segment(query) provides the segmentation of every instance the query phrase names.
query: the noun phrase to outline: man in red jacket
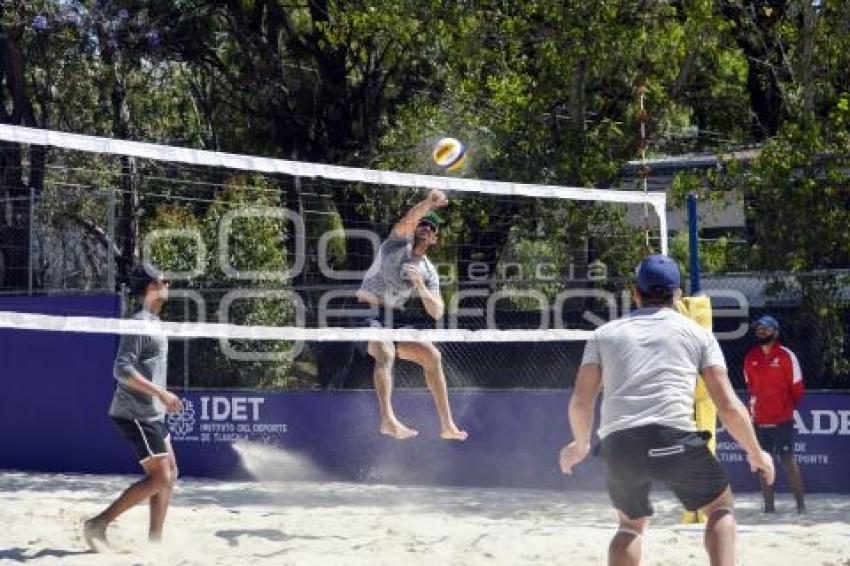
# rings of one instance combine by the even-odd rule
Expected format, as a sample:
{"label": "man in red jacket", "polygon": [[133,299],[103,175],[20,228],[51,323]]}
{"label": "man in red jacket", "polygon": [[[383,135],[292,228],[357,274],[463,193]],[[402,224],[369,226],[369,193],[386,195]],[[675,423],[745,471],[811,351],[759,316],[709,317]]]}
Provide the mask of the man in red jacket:
{"label": "man in red jacket", "polygon": [[[777,320],[769,315],[764,315],[754,322],[753,327],[757,345],[752,347],[745,356],[743,370],[750,399],[749,407],[759,441],[765,451],[778,455],[788,478],[788,482],[795,497],[798,514],[805,512],[803,481],[795,458],[794,447],[794,413],[804,393],[804,385],[800,365],[794,353],[778,342],[780,327]],[[774,487],[761,482],[764,499],[764,513],[774,513]]]}

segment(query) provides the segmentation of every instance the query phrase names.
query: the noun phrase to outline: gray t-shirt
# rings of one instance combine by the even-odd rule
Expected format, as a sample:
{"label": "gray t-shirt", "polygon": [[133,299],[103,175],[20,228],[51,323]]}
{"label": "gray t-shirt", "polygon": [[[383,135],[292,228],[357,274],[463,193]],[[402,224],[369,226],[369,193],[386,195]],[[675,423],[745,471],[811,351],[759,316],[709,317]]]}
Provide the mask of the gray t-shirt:
{"label": "gray t-shirt", "polygon": [[615,431],[652,424],[656,424],[689,431],[696,430],[694,419],[694,398],[697,374],[703,369],[712,366],[726,367],[724,357],[717,341],[712,332],[671,308],[639,309],[627,317],[610,322],[596,329],[586,344],[582,364],[598,364],[602,371],[603,395],[599,433],[600,439]]}
{"label": "gray t-shirt", "polygon": [[372,265],[365,276],[360,289],[381,298],[386,306],[395,308],[403,306],[410,296],[413,287],[410,281],[404,277],[403,269],[405,264],[413,264],[422,276],[426,287],[430,290],[439,290],[439,277],[433,264],[424,256],[418,257],[413,255],[413,237],[401,237],[391,234],[381,245]]}
{"label": "gray t-shirt", "polygon": [[118,383],[109,410],[109,416],[146,421],[165,419],[165,408],[159,400],[126,385],[126,381],[135,373],[163,388],[167,386],[166,378],[168,341],[158,328],[159,317],[146,309],[142,309],[130,318],[149,321],[151,326],[151,333],[142,335],[125,335],[121,337],[113,368],[113,374]]}

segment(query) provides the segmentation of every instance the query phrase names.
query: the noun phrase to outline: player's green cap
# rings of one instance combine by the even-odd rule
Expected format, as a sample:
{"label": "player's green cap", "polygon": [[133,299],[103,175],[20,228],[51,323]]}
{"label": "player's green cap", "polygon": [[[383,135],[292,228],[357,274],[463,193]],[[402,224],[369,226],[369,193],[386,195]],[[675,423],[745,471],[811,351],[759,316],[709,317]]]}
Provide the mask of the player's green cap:
{"label": "player's green cap", "polygon": [[432,227],[436,231],[438,231],[440,226],[443,222],[442,218],[435,212],[431,211],[425,215],[419,220],[419,224],[426,224]]}

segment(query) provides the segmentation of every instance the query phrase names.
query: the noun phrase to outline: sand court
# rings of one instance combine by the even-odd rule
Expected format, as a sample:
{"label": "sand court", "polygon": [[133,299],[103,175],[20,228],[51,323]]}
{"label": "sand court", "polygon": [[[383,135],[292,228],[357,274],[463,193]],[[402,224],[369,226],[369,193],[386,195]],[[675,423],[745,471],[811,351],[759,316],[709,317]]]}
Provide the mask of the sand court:
{"label": "sand court", "polygon": [[[164,544],[146,544],[147,508],[139,506],[120,518],[108,533],[116,551],[105,555],[89,554],[81,538],[82,520],[98,511],[128,484],[128,476],[62,475],[7,472],[0,474],[0,563],[113,565],[122,564],[242,565],[379,564],[482,564],[604,564],[606,548],[615,524],[604,493],[510,489],[445,488],[303,481],[275,481],[231,482],[183,479],[175,495],[166,525]],[[795,515],[790,497],[779,497],[777,515],[763,516],[758,494],[742,494],[738,499],[739,564],[850,566],[850,497],[811,494],[808,516]],[[701,526],[679,524],[679,505],[668,495],[660,492],[648,545],[648,564],[678,566],[707,564],[701,545]]]}

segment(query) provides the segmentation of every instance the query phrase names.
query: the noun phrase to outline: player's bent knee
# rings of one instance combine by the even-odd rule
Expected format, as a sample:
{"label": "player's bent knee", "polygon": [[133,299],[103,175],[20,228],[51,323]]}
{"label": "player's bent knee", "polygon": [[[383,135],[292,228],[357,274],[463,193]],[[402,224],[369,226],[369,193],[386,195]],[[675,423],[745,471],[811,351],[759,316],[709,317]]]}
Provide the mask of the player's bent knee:
{"label": "player's bent knee", "polygon": [[176,484],[176,479],[170,472],[159,476],[155,480],[159,491],[169,491],[173,490]]}
{"label": "player's bent knee", "polygon": [[634,519],[630,518],[624,513],[618,510],[618,527],[617,536],[621,533],[625,535],[632,534],[635,536],[640,536],[644,533],[648,522],[648,518],[640,518]]}
{"label": "player's bent knee", "polygon": [[376,364],[383,366],[388,366],[392,364],[395,358],[395,350],[392,344],[376,343],[371,343],[368,350],[370,355],[375,359]]}
{"label": "player's bent knee", "polygon": [[178,477],[176,469],[170,466],[165,478],[166,482],[165,488],[169,490],[173,490],[177,483]]}
{"label": "player's bent knee", "polygon": [[402,352],[400,350],[400,357],[413,362],[426,369],[432,369],[440,366],[442,362],[442,357],[440,352],[433,344],[427,343],[414,343],[416,344],[406,343]]}
{"label": "player's bent knee", "polygon": [[706,506],[702,507],[702,511],[709,517],[716,511],[722,510],[724,509],[730,512],[734,509],[734,497],[732,493],[731,488],[727,486],[715,499]]}
{"label": "player's bent knee", "polygon": [[643,536],[643,532],[639,530],[631,528],[620,526],[615,533],[615,537],[628,538],[626,539],[638,538]]}
{"label": "player's bent knee", "polygon": [[164,474],[164,475],[152,477],[156,487],[156,492],[161,492],[172,491],[176,485],[176,479],[171,473]]}
{"label": "player's bent knee", "polygon": [[732,507],[717,507],[712,510],[707,515],[707,522],[710,524],[715,523],[720,520],[727,516],[731,516],[734,517],[734,511]]}
{"label": "player's bent knee", "polygon": [[157,491],[169,490],[173,489],[176,484],[176,476],[172,469],[171,465],[166,456],[158,456],[151,459],[151,463],[148,470],[148,476],[150,481],[154,484]]}
{"label": "player's bent knee", "polygon": [[440,351],[435,347],[431,346],[432,347],[428,348],[425,360],[425,363],[431,366],[440,366],[442,363],[442,355]]}

